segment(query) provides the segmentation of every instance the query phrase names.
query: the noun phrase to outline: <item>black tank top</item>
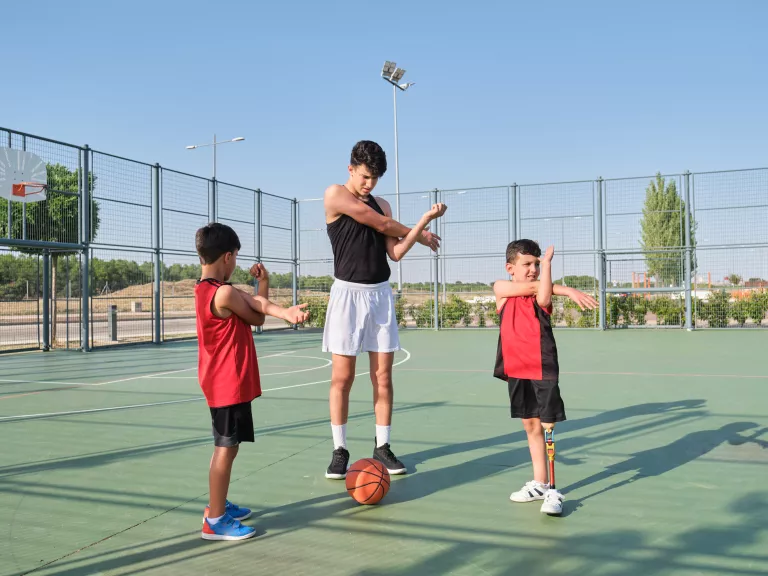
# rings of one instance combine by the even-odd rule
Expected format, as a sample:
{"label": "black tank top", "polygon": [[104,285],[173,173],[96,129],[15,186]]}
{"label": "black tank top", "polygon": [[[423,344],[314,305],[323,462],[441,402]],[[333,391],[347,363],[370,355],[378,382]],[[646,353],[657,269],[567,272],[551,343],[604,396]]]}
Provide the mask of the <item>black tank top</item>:
{"label": "black tank top", "polygon": [[[347,215],[342,215],[338,219],[327,225],[327,231],[334,256],[334,277],[343,281],[364,284],[375,284],[387,281],[391,273],[387,258],[385,236],[369,226],[363,225]],[[377,212],[384,215],[383,211],[376,201],[373,196],[369,196],[367,204]]]}

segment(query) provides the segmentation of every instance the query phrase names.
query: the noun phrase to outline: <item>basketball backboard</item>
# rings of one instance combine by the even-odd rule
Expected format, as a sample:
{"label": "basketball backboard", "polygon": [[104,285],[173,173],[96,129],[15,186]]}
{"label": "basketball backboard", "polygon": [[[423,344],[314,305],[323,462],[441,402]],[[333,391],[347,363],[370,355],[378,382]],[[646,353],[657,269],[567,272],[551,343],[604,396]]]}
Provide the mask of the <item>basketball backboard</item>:
{"label": "basketball backboard", "polygon": [[45,162],[35,154],[25,151],[7,148],[0,148],[0,198],[23,203],[40,201],[46,199],[47,169]]}

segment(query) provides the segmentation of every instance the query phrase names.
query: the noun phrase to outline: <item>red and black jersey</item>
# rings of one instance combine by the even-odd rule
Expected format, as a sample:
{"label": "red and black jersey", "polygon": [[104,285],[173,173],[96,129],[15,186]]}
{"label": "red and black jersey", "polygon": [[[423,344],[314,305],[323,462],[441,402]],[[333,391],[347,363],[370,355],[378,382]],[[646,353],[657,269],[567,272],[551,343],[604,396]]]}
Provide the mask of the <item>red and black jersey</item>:
{"label": "red and black jersey", "polygon": [[537,380],[559,380],[558,356],[550,319],[552,311],[551,305],[546,309],[541,309],[534,296],[508,298],[499,312],[500,318],[500,331],[494,376],[505,381],[509,378]]}
{"label": "red and black jersey", "polygon": [[198,378],[209,407],[216,408],[249,402],[261,395],[259,373],[254,340],[250,326],[234,313],[227,318],[220,318],[212,312],[211,305],[217,290],[227,283],[212,279],[204,279],[197,282],[195,289],[196,323],[198,339]]}

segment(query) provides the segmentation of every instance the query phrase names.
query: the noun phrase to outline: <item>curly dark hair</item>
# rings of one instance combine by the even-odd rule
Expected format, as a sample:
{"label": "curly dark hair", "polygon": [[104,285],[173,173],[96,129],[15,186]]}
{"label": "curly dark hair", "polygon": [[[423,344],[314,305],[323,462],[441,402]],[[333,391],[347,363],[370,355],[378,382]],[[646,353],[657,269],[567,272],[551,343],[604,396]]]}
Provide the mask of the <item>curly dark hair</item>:
{"label": "curly dark hair", "polygon": [[509,243],[506,250],[506,262],[512,264],[516,259],[518,255],[531,255],[537,257],[537,258],[541,256],[541,249],[537,242],[527,239],[521,239]]}
{"label": "curly dark hair", "polygon": [[386,155],[381,146],[372,141],[363,140],[356,143],[351,152],[350,164],[353,166],[365,165],[371,172],[372,176],[378,178],[384,175],[387,169],[387,164]]}
{"label": "curly dark hair", "polygon": [[235,231],[229,226],[219,223],[210,223],[196,231],[196,249],[202,264],[211,264],[228,252],[234,252],[242,247]]}

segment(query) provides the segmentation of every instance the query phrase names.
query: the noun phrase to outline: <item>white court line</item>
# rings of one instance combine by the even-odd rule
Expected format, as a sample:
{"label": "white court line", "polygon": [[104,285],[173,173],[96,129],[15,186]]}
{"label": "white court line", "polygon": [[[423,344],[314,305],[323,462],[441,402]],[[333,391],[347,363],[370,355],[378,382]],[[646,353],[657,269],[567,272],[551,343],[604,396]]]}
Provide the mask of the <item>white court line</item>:
{"label": "white court line", "polygon": [[[185,403],[204,400],[204,397],[195,397],[193,398],[152,403],[91,409],[60,412],[21,415],[0,417],[0,422],[7,421],[33,419],[93,413],[121,410]],[[316,385],[330,382],[332,380],[329,379],[313,382],[274,388],[266,389],[262,390],[263,393]],[[393,368],[402,364],[410,360],[411,356],[410,352],[403,348],[401,350],[406,354],[405,358],[393,364]],[[365,372],[356,373],[355,377],[370,374],[370,370]]]}
{"label": "white court line", "polygon": [[[176,370],[138,376],[98,383],[90,384],[90,386],[99,386],[130,381],[145,378],[155,378],[159,376],[184,372],[198,369],[195,367],[191,368]],[[295,351],[288,351],[262,357],[265,358],[290,354]]]}
{"label": "white court line", "polygon": [[[62,385],[77,387],[87,387],[108,385],[118,383],[136,380],[144,378],[157,378],[167,374],[174,374],[198,369],[196,367],[190,368],[131,377],[103,382],[90,383],[70,382],[48,381],[19,380],[11,379],[0,379],[1,383],[37,384]],[[268,358],[286,355],[296,351],[287,351],[264,356],[260,358]],[[326,360],[322,358],[315,359]]]}
{"label": "white court line", "polygon": [[[320,366],[297,370],[288,371],[264,374],[260,374],[261,377],[290,374],[294,374],[311,371],[322,369],[332,365],[332,360],[325,358],[309,356],[293,355],[292,358],[300,358],[320,360],[327,363]],[[157,376],[152,379],[190,379],[194,378],[197,379],[197,376]]]}
{"label": "white court line", "polygon": [[35,384],[46,384],[59,385],[78,386],[82,386],[93,385],[76,382],[45,381],[20,380],[10,379],[0,379],[0,382],[5,383]]}

